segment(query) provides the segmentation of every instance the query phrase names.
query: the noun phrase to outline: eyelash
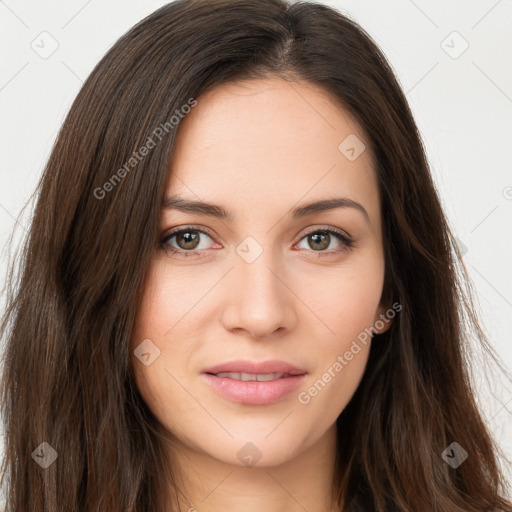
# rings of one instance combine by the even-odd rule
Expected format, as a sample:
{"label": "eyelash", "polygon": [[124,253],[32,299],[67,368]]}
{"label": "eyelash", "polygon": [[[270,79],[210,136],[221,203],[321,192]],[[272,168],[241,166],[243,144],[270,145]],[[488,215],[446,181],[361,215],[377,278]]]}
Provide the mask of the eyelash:
{"label": "eyelash", "polygon": [[[169,254],[184,258],[197,256],[202,257],[204,256],[203,252],[208,250],[192,251],[188,251],[181,249],[177,249],[169,245],[168,241],[175,236],[181,233],[188,232],[195,232],[205,234],[213,240],[212,234],[205,230],[191,225],[175,230],[168,234],[161,240],[160,244],[163,251]],[[354,246],[355,240],[344,232],[336,228],[328,227],[324,228],[316,228],[307,232],[300,238],[299,243],[308,236],[317,233],[327,233],[335,236],[341,243],[342,247],[339,249],[328,251],[318,251],[310,250],[310,252],[316,253],[319,257],[323,255],[329,256],[351,250]]]}

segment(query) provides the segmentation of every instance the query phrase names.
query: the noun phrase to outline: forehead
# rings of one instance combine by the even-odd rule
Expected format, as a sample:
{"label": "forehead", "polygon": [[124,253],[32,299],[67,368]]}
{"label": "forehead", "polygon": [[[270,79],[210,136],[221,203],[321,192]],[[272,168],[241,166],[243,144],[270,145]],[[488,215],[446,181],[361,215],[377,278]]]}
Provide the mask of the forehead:
{"label": "forehead", "polygon": [[[261,206],[272,204],[284,206],[315,199],[342,195],[364,203],[371,216],[378,217],[378,187],[369,142],[359,126],[341,106],[321,88],[306,82],[288,82],[278,77],[222,85],[197,98],[198,103],[181,122],[171,162],[166,194],[210,201],[228,206],[230,211],[247,214]],[[348,159],[339,146],[346,140],[356,140],[366,144],[366,149],[354,160]]]}

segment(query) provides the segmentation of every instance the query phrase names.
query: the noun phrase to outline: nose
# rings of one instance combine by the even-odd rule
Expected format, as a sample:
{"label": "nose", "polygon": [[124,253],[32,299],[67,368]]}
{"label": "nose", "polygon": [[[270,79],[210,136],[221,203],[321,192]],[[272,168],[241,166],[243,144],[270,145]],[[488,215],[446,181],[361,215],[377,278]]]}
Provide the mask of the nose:
{"label": "nose", "polygon": [[254,262],[248,263],[241,258],[235,263],[235,267],[231,273],[227,291],[229,295],[225,303],[222,319],[225,328],[230,331],[245,331],[252,337],[258,339],[267,338],[278,332],[282,335],[284,331],[293,329],[296,318],[294,295],[287,284],[286,273],[282,266],[276,265],[270,250],[266,250]]}

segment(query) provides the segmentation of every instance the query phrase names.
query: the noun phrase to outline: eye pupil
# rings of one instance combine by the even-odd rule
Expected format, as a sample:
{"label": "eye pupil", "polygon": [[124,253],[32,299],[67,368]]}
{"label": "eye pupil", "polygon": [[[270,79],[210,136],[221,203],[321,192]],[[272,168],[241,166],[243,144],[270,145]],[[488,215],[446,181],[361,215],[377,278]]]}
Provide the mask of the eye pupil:
{"label": "eye pupil", "polygon": [[[329,244],[329,240],[330,236],[328,233],[318,232],[313,234],[309,235],[309,240],[314,242],[313,243],[315,244],[320,243],[320,246],[317,246],[316,249],[325,249]],[[323,241],[319,241],[317,237],[323,237]]]}
{"label": "eye pupil", "polygon": [[181,232],[176,235],[176,240],[181,249],[194,249],[197,247],[199,240],[199,235],[197,232],[187,231],[185,232]]}

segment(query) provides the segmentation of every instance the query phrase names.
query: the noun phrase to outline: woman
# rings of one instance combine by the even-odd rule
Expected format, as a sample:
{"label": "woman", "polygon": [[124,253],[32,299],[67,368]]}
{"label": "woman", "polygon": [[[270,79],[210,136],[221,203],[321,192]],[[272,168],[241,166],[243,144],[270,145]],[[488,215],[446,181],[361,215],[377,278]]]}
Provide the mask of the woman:
{"label": "woman", "polygon": [[7,510],[154,511],[264,510],[269,511],[511,511],[494,444],[473,397],[465,354],[472,335],[490,351],[473,312],[464,268],[437,196],[411,111],[384,56],[360,26],[321,4],[278,0],[183,1],[167,4],[134,27],[114,45],[88,78],[67,116],[39,185],[39,198],[25,252],[19,285],[11,295],[3,327],[6,343],[2,389],[6,442]]}

